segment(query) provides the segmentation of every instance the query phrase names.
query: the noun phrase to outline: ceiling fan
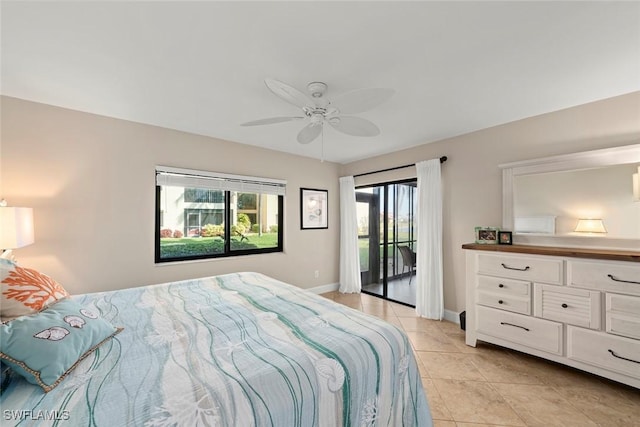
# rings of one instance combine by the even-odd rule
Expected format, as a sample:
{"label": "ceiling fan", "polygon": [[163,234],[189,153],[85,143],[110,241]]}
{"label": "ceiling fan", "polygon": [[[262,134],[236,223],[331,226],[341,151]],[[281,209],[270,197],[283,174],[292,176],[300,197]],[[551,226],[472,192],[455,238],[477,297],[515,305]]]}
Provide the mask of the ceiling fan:
{"label": "ceiling fan", "polygon": [[302,115],[290,117],[273,117],[242,123],[241,126],[252,126],[272,124],[291,121],[304,120],[309,121],[297,135],[297,141],[302,144],[308,144],[317,138],[322,132],[324,123],[327,123],[340,132],[354,136],[370,137],[378,135],[380,131],[378,127],[369,120],[351,115],[367,111],[388,100],[394,93],[394,89],[376,88],[357,89],[345,93],[335,98],[333,103],[324,97],[328,87],[324,82],[311,82],[306,86],[311,98],[292,86],[273,79],[267,78],[265,83],[269,90],[281,99],[302,109]]}

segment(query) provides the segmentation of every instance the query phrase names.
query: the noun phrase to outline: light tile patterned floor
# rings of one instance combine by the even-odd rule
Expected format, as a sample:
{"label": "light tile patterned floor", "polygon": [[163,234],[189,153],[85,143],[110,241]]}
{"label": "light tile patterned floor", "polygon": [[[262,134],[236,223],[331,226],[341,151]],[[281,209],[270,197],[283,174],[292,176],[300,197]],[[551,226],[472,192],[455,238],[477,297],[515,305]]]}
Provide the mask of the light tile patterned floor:
{"label": "light tile patterned floor", "polygon": [[[404,275],[398,278],[389,280],[387,288],[388,290],[388,299],[408,304],[415,305],[416,301],[416,282],[415,275],[411,278],[411,282],[409,282],[409,275]],[[370,293],[380,296],[383,294],[383,285],[378,283],[374,284],[363,285],[363,289]]]}
{"label": "light tile patterned floor", "polygon": [[538,358],[481,342],[476,349],[465,345],[464,332],[454,323],[427,320],[416,316],[414,309],[364,294],[343,294],[332,292],[323,296],[350,307],[379,317],[404,329],[412,342],[436,427],[525,426],[575,426],[640,427],[640,390],[623,385],[577,370]]}

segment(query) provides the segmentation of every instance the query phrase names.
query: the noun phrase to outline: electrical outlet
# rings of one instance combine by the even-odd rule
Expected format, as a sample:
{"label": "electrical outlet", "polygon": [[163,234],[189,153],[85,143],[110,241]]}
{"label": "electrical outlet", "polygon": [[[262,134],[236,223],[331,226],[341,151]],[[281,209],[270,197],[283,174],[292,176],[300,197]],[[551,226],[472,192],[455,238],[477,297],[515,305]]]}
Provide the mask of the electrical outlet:
{"label": "electrical outlet", "polygon": [[314,272],[314,276],[315,278],[319,278],[319,270],[315,270]]}

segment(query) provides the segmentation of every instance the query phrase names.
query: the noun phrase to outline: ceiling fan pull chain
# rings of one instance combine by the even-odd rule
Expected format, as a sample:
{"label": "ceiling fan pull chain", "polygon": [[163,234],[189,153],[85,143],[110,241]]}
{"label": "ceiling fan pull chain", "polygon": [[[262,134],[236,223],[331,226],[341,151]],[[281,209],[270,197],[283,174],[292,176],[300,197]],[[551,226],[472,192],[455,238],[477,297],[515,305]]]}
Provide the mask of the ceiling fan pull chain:
{"label": "ceiling fan pull chain", "polygon": [[324,161],[324,122],[322,122],[321,125],[321,163],[325,162]]}

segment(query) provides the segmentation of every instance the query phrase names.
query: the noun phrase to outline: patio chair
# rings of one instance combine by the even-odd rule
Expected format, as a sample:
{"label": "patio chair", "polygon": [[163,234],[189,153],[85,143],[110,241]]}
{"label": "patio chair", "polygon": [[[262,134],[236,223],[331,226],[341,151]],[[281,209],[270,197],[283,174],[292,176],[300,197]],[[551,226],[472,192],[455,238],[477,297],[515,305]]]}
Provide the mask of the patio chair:
{"label": "patio chair", "polygon": [[402,256],[403,266],[402,272],[404,275],[405,268],[409,268],[409,284],[411,283],[411,279],[413,275],[414,268],[416,267],[416,253],[412,249],[407,246],[401,245],[397,245],[398,248]]}

